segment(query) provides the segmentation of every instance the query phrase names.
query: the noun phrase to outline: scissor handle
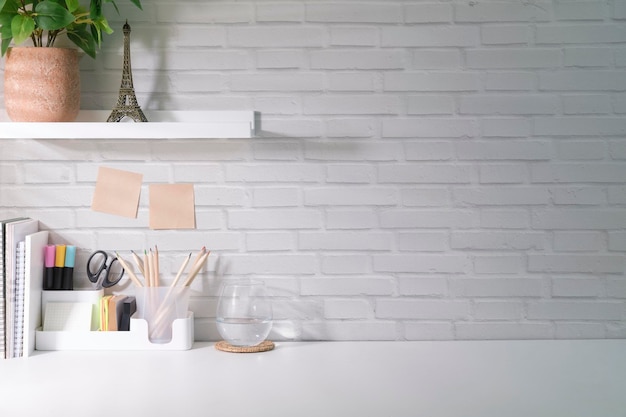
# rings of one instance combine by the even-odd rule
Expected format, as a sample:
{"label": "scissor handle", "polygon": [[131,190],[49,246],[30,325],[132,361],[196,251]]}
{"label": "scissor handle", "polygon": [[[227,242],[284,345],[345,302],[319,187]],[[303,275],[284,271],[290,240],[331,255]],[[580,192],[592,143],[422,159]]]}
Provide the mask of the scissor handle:
{"label": "scissor handle", "polygon": [[109,279],[109,275],[110,269],[114,262],[120,262],[116,256],[106,268],[105,267],[106,270],[104,279],[102,281],[102,287],[107,288],[111,287],[115,285],[120,281],[124,274],[124,269],[122,268],[120,274],[118,278],[112,281]]}
{"label": "scissor handle", "polygon": [[[106,269],[106,263],[108,259],[108,256],[106,252],[101,250],[99,250],[92,253],[88,259],[86,266],[88,279],[93,283],[97,283],[100,275],[102,271]],[[93,272],[90,267],[92,260],[96,255],[101,255],[104,257],[103,261],[97,270],[97,271]]]}

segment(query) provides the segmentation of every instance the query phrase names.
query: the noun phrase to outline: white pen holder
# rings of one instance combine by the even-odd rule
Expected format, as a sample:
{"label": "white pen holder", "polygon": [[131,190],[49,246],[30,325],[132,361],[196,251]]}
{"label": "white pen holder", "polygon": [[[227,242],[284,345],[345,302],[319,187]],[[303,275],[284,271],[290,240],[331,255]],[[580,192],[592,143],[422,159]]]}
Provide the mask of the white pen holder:
{"label": "white pen holder", "polygon": [[189,287],[175,286],[177,287],[143,287],[135,289],[138,317],[143,319],[147,322],[149,339],[153,343],[166,343],[172,340],[172,324],[174,320],[186,317],[189,301]]}

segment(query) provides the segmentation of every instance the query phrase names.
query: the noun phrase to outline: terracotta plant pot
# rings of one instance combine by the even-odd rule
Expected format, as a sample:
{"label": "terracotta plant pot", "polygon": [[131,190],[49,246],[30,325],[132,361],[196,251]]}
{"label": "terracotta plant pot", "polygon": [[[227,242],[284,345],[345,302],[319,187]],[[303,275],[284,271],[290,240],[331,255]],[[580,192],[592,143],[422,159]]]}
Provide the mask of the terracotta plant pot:
{"label": "terracotta plant pot", "polygon": [[49,47],[17,47],[7,50],[4,74],[4,89],[5,107],[10,120],[17,122],[66,122],[76,120],[80,107],[80,87],[79,58],[77,49]]}

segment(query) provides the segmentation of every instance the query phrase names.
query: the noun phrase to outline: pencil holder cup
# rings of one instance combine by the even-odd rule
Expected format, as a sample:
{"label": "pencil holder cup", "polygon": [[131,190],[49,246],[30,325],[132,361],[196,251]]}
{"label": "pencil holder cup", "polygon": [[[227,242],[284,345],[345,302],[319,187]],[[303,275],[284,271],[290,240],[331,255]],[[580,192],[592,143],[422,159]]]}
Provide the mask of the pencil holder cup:
{"label": "pencil holder cup", "polygon": [[148,325],[148,334],[150,342],[155,343],[169,343],[172,339],[172,327],[173,321],[177,319],[186,318],[188,309],[189,299],[189,287],[142,287],[136,289],[136,296],[138,317],[146,320]]}

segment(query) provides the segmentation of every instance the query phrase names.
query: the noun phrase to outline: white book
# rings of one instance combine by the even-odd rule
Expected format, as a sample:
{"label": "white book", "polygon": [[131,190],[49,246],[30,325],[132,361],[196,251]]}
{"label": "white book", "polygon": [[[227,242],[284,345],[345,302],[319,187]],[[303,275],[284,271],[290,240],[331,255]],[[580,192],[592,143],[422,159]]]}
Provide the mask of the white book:
{"label": "white book", "polygon": [[20,241],[17,246],[16,255],[16,283],[14,293],[14,326],[13,330],[14,336],[12,357],[21,357],[23,350],[24,316],[25,277],[25,241]]}

